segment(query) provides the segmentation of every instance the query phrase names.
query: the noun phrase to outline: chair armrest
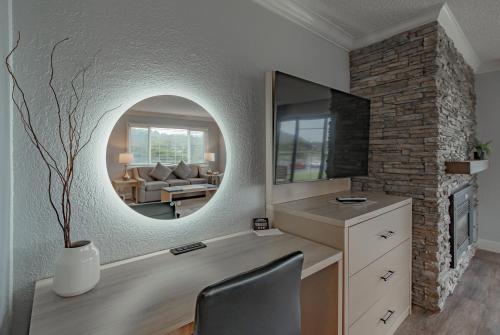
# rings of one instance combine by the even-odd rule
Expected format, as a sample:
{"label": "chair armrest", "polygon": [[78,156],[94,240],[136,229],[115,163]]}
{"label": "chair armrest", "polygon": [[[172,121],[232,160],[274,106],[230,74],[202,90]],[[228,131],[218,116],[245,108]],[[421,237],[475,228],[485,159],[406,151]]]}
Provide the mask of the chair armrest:
{"label": "chair armrest", "polygon": [[200,178],[204,178],[208,179],[209,177],[209,175],[208,174],[200,173],[199,173]]}
{"label": "chair armrest", "polygon": [[138,177],[136,179],[139,187],[145,187],[146,183],[146,180],[142,178]]}

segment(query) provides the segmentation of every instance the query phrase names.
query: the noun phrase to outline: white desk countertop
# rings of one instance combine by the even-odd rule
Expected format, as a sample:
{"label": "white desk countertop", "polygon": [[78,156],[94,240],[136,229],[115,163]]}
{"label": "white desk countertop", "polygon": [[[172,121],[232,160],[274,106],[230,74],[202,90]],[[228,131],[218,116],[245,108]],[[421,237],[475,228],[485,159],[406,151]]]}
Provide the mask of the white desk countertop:
{"label": "white desk countertop", "polygon": [[[348,227],[361,222],[365,221],[389,211],[412,203],[412,198],[389,195],[379,192],[357,192],[346,191],[342,192],[334,193],[273,205],[273,210],[279,212],[287,213],[341,227]],[[335,200],[339,196],[346,196],[367,197],[366,203],[346,204],[340,203]]]}
{"label": "white desk countertop", "polygon": [[51,291],[51,280],[44,280],[36,283],[30,330],[30,335],[46,335],[50,334],[71,335],[145,335],[155,334],[162,335],[186,325],[194,321],[195,304],[198,293],[205,287],[226,278],[255,268],[297,250],[303,251],[305,258],[303,268],[302,279],[341,260],[342,252],[332,248],[298,237],[287,234],[276,236],[259,237],[251,232],[243,233],[207,241],[207,248],[176,256],[167,251],[168,250],[126,261],[114,263],[103,267],[99,284],[94,290],[80,296],[71,298],[60,298]]}

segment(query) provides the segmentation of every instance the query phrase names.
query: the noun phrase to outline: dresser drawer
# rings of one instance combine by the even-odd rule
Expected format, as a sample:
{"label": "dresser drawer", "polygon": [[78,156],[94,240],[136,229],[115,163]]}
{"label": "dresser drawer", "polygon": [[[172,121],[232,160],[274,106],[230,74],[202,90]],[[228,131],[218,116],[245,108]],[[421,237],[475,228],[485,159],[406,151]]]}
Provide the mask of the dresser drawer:
{"label": "dresser drawer", "polygon": [[409,311],[410,303],[410,291],[409,276],[398,281],[391,293],[380,300],[374,305],[357,321],[349,328],[349,335],[383,335],[392,334],[398,325]]}
{"label": "dresser drawer", "polygon": [[376,302],[383,297],[391,294],[401,279],[409,277],[411,266],[411,239],[407,240],[365,268],[354,275],[350,278],[348,300],[349,298],[349,324],[353,323],[358,319]]}
{"label": "dresser drawer", "polygon": [[411,236],[411,205],[407,205],[394,210],[349,228],[349,275],[353,275],[392,249]]}

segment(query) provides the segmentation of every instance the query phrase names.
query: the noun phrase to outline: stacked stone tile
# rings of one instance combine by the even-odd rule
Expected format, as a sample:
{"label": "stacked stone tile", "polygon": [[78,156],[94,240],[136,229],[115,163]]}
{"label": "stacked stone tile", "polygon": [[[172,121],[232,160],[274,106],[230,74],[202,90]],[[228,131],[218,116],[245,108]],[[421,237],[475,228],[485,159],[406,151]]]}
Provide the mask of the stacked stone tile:
{"label": "stacked stone tile", "polygon": [[470,182],[475,182],[471,177],[446,175],[444,161],[465,159],[469,157],[473,143],[475,124],[475,101],[473,72],[456,49],[444,30],[437,21],[397,35],[383,41],[351,52],[351,93],[371,99],[369,177],[352,178],[352,187],[356,190],[384,191],[392,194],[412,197],[414,202],[413,209],[413,303],[431,310],[440,310],[466,267],[474,252],[472,247],[456,269],[449,269],[450,254],[449,235],[449,195],[458,188]]}

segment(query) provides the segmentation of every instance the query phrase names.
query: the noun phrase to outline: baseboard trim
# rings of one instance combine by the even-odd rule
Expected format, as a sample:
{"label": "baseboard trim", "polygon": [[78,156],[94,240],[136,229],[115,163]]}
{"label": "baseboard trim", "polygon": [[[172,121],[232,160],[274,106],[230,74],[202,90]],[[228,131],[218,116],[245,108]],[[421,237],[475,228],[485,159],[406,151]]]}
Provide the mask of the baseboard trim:
{"label": "baseboard trim", "polygon": [[483,250],[498,253],[500,253],[500,242],[483,239],[478,239],[478,248]]}

